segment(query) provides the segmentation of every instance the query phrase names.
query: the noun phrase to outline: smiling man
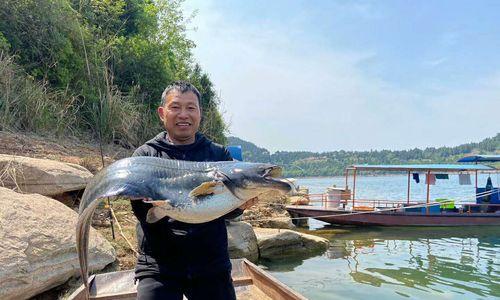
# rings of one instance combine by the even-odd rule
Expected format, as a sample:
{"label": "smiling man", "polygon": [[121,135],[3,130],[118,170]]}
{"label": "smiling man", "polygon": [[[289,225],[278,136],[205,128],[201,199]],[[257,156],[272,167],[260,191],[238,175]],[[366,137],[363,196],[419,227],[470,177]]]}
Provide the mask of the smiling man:
{"label": "smiling man", "polygon": [[[225,219],[233,218],[241,214],[243,210],[257,201],[255,200],[221,218],[202,224],[190,224],[177,221],[167,217],[153,224],[146,223],[146,215],[151,205],[140,201],[131,201],[134,213],[138,219],[137,236],[140,252],[136,268],[136,278],[139,282],[137,289],[139,299],[182,299],[184,294],[188,299],[236,299],[231,277],[231,266],[228,251],[228,245]],[[194,86],[186,82],[176,82],[166,88],[162,95],[161,105],[157,110],[165,130],[136,150],[132,156],[153,156],[163,158],[193,161],[227,161],[232,159],[226,148],[211,141],[198,132],[201,120],[200,93]]]}
{"label": "smiling man", "polygon": [[168,89],[164,91],[162,98],[162,102],[158,110],[158,114],[163,123],[168,134],[166,135],[172,144],[182,145],[193,144],[196,140],[196,134],[201,121],[201,110],[199,102],[200,93],[190,84],[185,84],[177,83],[180,88]]}

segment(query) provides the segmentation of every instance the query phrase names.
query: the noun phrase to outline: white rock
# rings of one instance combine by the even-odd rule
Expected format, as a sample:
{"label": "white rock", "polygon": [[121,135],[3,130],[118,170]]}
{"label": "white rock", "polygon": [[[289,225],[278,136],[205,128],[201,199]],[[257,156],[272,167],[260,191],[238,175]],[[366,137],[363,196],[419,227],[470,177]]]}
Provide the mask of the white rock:
{"label": "white rock", "polygon": [[266,259],[277,259],[289,256],[304,255],[314,254],[318,252],[324,251],[329,247],[329,242],[327,239],[286,229],[254,228],[254,231],[257,237],[260,257]]}
{"label": "white rock", "polygon": [[[76,249],[75,233],[77,214],[69,208],[55,200],[36,194],[20,194],[8,189],[0,187],[0,299],[25,299],[57,286],[63,283],[73,276],[79,275],[79,267]],[[91,229],[90,235],[89,252],[90,270],[96,270],[101,269],[115,260],[115,252],[111,245],[95,230]]]}
{"label": "white rock", "polygon": [[0,154],[0,186],[9,188],[19,192],[30,193],[35,193],[49,196],[61,194],[69,191],[82,190],[94,175],[82,166],[74,164],[45,159],[39,159],[12,155]]}
{"label": "white rock", "polygon": [[257,239],[253,229],[251,225],[245,222],[231,222],[227,225],[228,241],[228,248],[231,258],[246,258],[253,262],[257,262],[259,255],[257,243]]}

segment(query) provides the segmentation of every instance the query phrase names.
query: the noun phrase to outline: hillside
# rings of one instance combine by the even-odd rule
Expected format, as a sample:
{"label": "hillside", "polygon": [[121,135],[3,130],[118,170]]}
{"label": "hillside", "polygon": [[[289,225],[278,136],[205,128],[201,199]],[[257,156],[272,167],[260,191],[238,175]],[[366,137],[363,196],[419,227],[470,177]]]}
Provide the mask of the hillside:
{"label": "hillside", "polygon": [[240,145],[242,148],[243,156],[245,161],[256,162],[270,162],[271,153],[267,149],[259,147],[252,143],[241,139],[237,137],[228,137],[228,145]]}
{"label": "hillside", "polygon": [[193,52],[196,45],[188,36],[191,16],[185,12],[181,1],[160,0],[156,1],[81,1],[59,0],[42,1],[30,0],[23,1],[1,0],[0,5],[0,130],[58,137],[88,138],[105,143],[115,143],[131,148],[139,146],[162,129],[156,110],[163,91],[171,83],[180,80],[190,81],[201,93],[201,107],[204,113],[199,131],[221,144],[226,143],[225,134],[227,127],[219,110],[220,99],[215,88],[215,84],[197,62]]}
{"label": "hillside", "polygon": [[485,139],[477,143],[467,143],[453,147],[431,147],[424,149],[417,149],[393,151],[389,150],[365,151],[336,151],[319,153],[302,151],[297,152],[281,151],[271,154],[267,149],[259,147],[254,144],[235,137],[229,137],[228,141],[230,145],[242,145],[243,156],[246,161],[259,162],[270,162],[284,166],[285,176],[329,176],[342,175],[344,170],[345,166],[353,164],[394,164],[417,163],[436,163],[453,162],[463,156],[470,154],[496,154],[500,153],[500,132],[496,136]]}

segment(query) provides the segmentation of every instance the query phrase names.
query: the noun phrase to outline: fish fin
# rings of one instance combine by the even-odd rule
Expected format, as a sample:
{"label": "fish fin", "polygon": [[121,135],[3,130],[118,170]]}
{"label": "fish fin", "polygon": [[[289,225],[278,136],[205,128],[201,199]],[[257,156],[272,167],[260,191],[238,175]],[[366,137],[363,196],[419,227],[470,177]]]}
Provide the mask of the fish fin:
{"label": "fish fin", "polygon": [[167,216],[165,209],[158,207],[153,207],[148,210],[148,212],[146,218],[147,223],[154,223],[158,221]]}
{"label": "fish fin", "polygon": [[208,181],[210,182],[205,182],[201,184],[192,190],[189,194],[190,197],[195,197],[205,195],[214,194],[220,191],[216,188],[219,187],[224,184],[223,183],[219,181]]}

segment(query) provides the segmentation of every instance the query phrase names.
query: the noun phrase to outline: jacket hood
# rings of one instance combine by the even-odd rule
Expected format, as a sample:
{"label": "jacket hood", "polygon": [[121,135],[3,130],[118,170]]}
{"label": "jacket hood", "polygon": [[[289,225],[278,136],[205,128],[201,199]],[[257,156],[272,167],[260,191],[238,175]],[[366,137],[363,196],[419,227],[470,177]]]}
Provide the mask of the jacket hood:
{"label": "jacket hood", "polygon": [[165,131],[161,132],[155,137],[147,142],[146,144],[157,149],[165,152],[172,151],[190,151],[210,142],[204,135],[198,132],[195,136],[195,142],[191,144],[183,145],[175,145],[170,143],[168,139],[168,133]]}

